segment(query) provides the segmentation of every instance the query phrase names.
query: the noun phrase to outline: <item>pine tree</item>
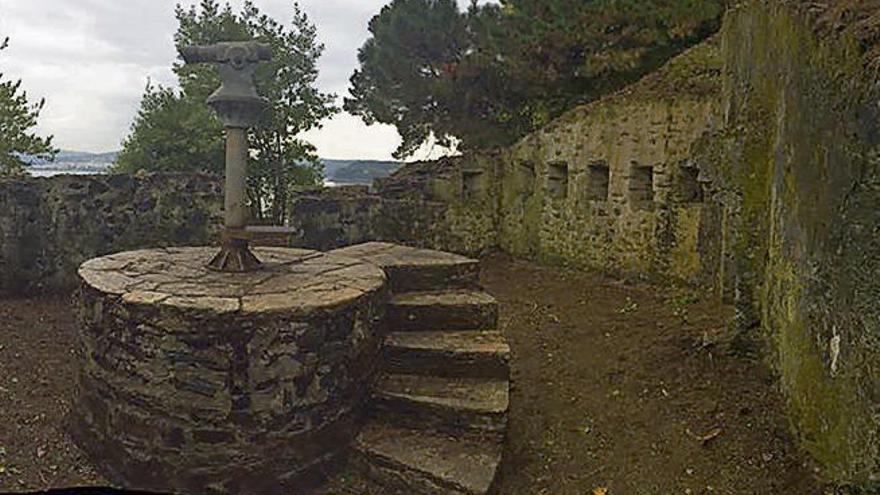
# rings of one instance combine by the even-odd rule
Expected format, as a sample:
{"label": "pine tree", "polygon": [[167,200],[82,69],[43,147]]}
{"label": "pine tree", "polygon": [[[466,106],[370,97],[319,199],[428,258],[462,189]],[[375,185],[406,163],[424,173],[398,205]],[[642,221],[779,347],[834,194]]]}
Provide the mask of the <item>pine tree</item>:
{"label": "pine tree", "polygon": [[[40,113],[46,101],[41,99],[36,105],[29,103],[27,95],[21,88],[21,80],[13,81],[4,81],[0,72],[0,176],[20,176],[26,173],[26,158],[34,158],[52,160],[57,152],[52,145],[52,137],[41,138],[30,130],[36,126]],[[4,38],[0,43],[0,52],[8,47],[9,38]]]}
{"label": "pine tree", "polygon": [[398,159],[410,155],[433,135],[441,146],[451,146],[450,105],[455,99],[454,71],[468,51],[466,23],[454,0],[395,0],[370,21],[369,30],[372,36],[359,51],[360,68],[352,76],[351,98],[345,100],[345,109],[351,113],[360,116],[369,124],[378,122],[395,125],[402,138],[402,143],[395,154]]}
{"label": "pine tree", "polygon": [[540,126],[575,105],[593,100],[630,83],[661,65],[671,57],[718,30],[725,5],[724,0],[501,0],[499,21],[502,28],[488,38],[492,50],[505,60],[505,73],[517,79],[521,99],[532,103],[534,107],[534,124]]}
{"label": "pine tree", "polygon": [[351,97],[345,101],[345,109],[371,123],[393,124],[404,139],[395,156],[407,157],[433,136],[441,146],[457,143],[462,151],[504,146],[544,125],[573,106],[591,101],[629,84],[688,47],[712,34],[719,27],[725,0],[508,0],[478,6],[475,1],[466,12],[460,12],[453,0],[394,0],[370,22],[371,37],[359,51],[360,66],[351,79]]}

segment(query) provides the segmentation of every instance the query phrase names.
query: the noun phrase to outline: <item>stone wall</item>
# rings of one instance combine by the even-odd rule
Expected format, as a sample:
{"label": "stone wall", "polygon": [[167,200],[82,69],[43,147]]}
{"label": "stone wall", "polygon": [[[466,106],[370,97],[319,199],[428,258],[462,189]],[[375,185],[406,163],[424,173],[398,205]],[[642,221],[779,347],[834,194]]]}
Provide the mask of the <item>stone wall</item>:
{"label": "stone wall", "polygon": [[94,176],[64,176],[18,180],[0,180],[0,296],[65,291],[77,286],[76,268],[83,262],[95,256],[137,248],[177,245],[202,245],[213,241],[221,221],[221,184],[216,178],[199,175],[98,175]]}
{"label": "stone wall", "polygon": [[[690,159],[693,143],[716,126],[718,119],[718,47],[715,41],[698,46],[624,92],[572,111],[552,125],[504,152],[443,159],[436,162],[411,164],[387,180],[379,180],[374,193],[362,187],[324,189],[302,192],[293,199],[293,223],[271,240],[273,244],[327,250],[368,241],[385,241],[479,256],[499,247],[520,256],[629,274],[658,275],[697,283],[715,277],[719,250],[702,231],[713,211],[705,202],[694,163]],[[214,241],[221,214],[220,183],[207,176],[163,175],[72,176],[0,182],[0,296],[71,290],[75,285],[74,268],[91,257],[136,248],[206,244]]]}
{"label": "stone wall", "polygon": [[[533,134],[503,155],[500,236],[502,249],[515,254],[627,274],[645,274],[699,283],[715,269],[701,260],[700,227],[704,217],[704,193],[692,155],[693,144],[703,135],[717,128],[721,121],[718,109],[720,61],[715,40],[697,47],[674,60],[660,72],[617,95],[573,111],[543,131]],[[705,84],[670,90],[673,79]]]}
{"label": "stone wall", "polygon": [[432,163],[410,165],[377,186],[382,197],[422,198],[447,204],[447,220],[458,240],[446,249],[474,254],[492,244],[517,256],[622,274],[663,278],[719,286],[721,248],[711,230],[719,214],[713,204],[706,202],[703,184],[693,157],[696,143],[719,128],[722,120],[720,102],[721,59],[718,40],[709,40],[674,59],[661,70],[625,90],[600,101],[574,109],[543,130],[529,136],[511,148],[498,153],[451,158]]}
{"label": "stone wall", "polygon": [[[496,247],[494,209],[461,203],[451,198],[450,193],[421,193],[420,186],[400,176],[386,186],[381,182],[374,194],[360,188],[331,188],[302,193],[294,201],[291,227],[297,232],[290,244],[299,247],[327,250],[369,241],[380,241],[403,244],[414,247],[435,249],[476,256],[485,254]],[[454,186],[446,183],[450,179],[429,173],[430,183],[454,190]],[[430,169],[435,171],[459,159],[449,159],[431,165]],[[404,186],[399,192],[393,188]],[[419,163],[412,167],[418,169]]]}
{"label": "stone wall", "polygon": [[[77,286],[76,269],[81,263],[94,257],[134,249],[174,246],[198,246],[216,243],[218,230],[222,223],[222,186],[218,178],[202,175],[157,174],[140,176],[115,175],[69,176],[0,181],[0,297],[69,291]],[[435,199],[389,193],[385,196],[369,192],[366,187],[342,187],[300,192],[293,200],[293,219],[290,226],[276,231],[257,243],[328,250],[369,241],[384,241],[475,255],[484,254],[496,245],[492,217]]]}
{"label": "stone wall", "polygon": [[[728,220],[722,241],[733,248],[739,331],[765,337],[790,406],[791,418],[805,448],[823,465],[827,477],[842,485],[852,485],[874,493],[880,486],[880,378],[880,222],[880,91],[875,81],[876,29],[867,31],[880,8],[868,2],[845,2],[829,10],[828,2],[752,1],[729,13],[724,30],[726,126],[708,141],[700,161],[718,193]],[[835,21],[831,18],[839,7],[847,11]]]}

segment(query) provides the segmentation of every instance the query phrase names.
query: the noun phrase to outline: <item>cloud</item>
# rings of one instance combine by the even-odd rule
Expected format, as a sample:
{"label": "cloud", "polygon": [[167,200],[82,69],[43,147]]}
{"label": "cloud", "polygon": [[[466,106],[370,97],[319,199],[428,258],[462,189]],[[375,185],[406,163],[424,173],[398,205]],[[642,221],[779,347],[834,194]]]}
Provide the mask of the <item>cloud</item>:
{"label": "cloud", "polygon": [[[45,97],[46,103],[39,126],[39,132],[55,135],[55,145],[68,149],[97,151],[118,150],[136,114],[140,99],[148,79],[165,84],[175,84],[170,68],[176,57],[173,40],[177,24],[174,14],[175,0],[0,0],[0,37],[11,36],[10,48],[0,53],[0,71],[6,78],[22,79],[24,87],[33,101]],[[368,37],[367,23],[387,2],[383,0],[301,0],[300,5],[318,27],[319,38],[326,48],[319,65],[320,75],[318,83],[322,90],[345,96],[349,78],[357,65],[357,50]],[[399,143],[399,137],[393,128],[379,125],[368,127],[352,115],[342,114],[324,123],[323,127],[305,134],[324,157],[388,159]],[[255,0],[256,5],[267,14],[285,23],[291,19],[291,0]],[[231,0],[232,7],[239,8],[244,0]],[[463,6],[470,2],[458,0]]]}

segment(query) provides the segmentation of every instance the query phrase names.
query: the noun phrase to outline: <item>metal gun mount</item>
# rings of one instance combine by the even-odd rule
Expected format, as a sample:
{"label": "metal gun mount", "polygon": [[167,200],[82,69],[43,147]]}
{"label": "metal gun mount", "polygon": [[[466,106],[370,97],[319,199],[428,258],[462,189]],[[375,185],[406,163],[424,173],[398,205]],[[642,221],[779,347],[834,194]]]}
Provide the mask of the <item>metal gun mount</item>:
{"label": "metal gun mount", "polygon": [[267,102],[257,94],[253,78],[258,64],[272,59],[271,48],[267,45],[254,42],[226,42],[208,46],[192,46],[181,49],[181,55],[187,64],[206,63],[217,64],[222,83],[221,87],[208,98],[207,102],[218,114],[223,124],[228,128],[247,128],[256,124]]}
{"label": "metal gun mount", "polygon": [[248,213],[246,201],[246,171],[248,152],[247,129],[257,123],[268,102],[258,95],[254,82],[254,75],[258,64],[272,59],[271,47],[255,42],[223,42],[207,46],[191,46],[180,49],[180,53],[186,64],[207,63],[217,64],[222,84],[207,100],[207,104],[215,110],[226,129],[227,140],[226,155],[225,222],[220,251],[208,265],[211,269],[229,272],[244,272],[259,269],[262,265],[249,248],[249,236],[247,232]]}

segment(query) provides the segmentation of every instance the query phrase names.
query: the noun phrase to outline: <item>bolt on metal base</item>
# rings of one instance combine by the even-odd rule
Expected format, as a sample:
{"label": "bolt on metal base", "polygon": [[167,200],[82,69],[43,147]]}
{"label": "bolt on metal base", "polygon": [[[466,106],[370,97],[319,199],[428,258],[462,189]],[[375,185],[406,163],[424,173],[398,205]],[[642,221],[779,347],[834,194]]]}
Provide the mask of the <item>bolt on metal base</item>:
{"label": "bolt on metal base", "polygon": [[223,233],[221,244],[221,251],[208,263],[207,267],[212,270],[220,272],[241,273],[256,271],[262,269],[263,265],[255,255],[249,250],[249,239],[246,232],[242,231],[232,231],[228,230]]}

